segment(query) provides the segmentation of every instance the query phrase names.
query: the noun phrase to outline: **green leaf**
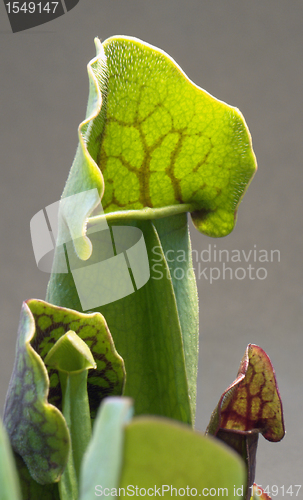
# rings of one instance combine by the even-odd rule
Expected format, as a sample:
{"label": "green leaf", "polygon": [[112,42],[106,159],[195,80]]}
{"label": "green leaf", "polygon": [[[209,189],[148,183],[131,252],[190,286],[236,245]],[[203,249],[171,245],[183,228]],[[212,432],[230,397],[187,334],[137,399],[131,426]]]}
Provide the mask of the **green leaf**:
{"label": "green leaf", "polygon": [[124,210],[141,210],[146,206],[160,211],[164,206],[173,208],[177,205],[189,205],[187,211],[194,212],[193,220],[200,231],[212,236],[221,236],[229,233],[233,228],[236,208],[255,170],[255,159],[251,149],[251,140],[243,118],[239,111],[217,100],[192,83],[172,59],[162,51],[135,38],[113,37],[103,42],[108,68],[108,95],[106,107],[106,123],[101,137],[96,135],[90,139],[88,150],[98,150],[97,162],[104,176],[105,189],[102,202],[105,212],[114,212]]}
{"label": "green leaf", "polygon": [[[174,216],[156,220],[154,222],[162,247],[162,258],[164,257],[169,269],[168,277],[172,282],[177,308],[178,319],[180,326],[182,336],[186,376],[188,388],[189,401],[191,413],[191,420],[194,424],[195,416],[198,361],[199,323],[198,297],[195,276],[192,263],[192,252],[186,213]],[[153,256],[150,261],[152,266],[158,266],[159,254],[159,249],[152,247]],[[156,267],[157,272],[160,269]]]}
{"label": "green leaf", "polygon": [[49,383],[47,372],[40,356],[35,351],[31,345],[35,332],[35,321],[27,304],[23,303],[20,320],[15,362],[5,405],[4,421],[13,449],[21,455],[30,471],[32,477],[40,484],[45,484],[58,481],[66,465],[70,444],[69,432],[62,414],[56,407],[47,402]]}
{"label": "green leaf", "polygon": [[[105,319],[100,313],[83,314],[75,310],[55,306],[44,301],[34,299],[27,301],[35,320],[36,332],[32,344],[34,348],[43,359],[58,339],[70,330],[74,331],[88,346],[97,365],[97,369],[88,373],[88,391],[91,414],[93,419],[103,398],[109,395],[120,395],[123,389],[125,374],[123,359],[117,352]],[[50,384],[49,401],[61,409],[61,393],[58,375],[55,370],[49,369]]]}
{"label": "green leaf", "polygon": [[48,373],[43,360],[51,348],[60,337],[70,330],[77,332],[79,336],[91,349],[97,364],[97,369],[88,382],[89,399],[92,417],[93,417],[103,397],[109,394],[119,394],[123,391],[124,367],[122,359],[116,352],[104,318],[98,313],[88,315],[53,306],[43,301],[31,300],[22,306],[15,362],[5,404],[4,421],[13,449],[21,456],[28,467],[33,478],[39,483],[44,484],[58,481],[66,465],[70,446],[70,438],[64,417],[60,411],[62,403],[62,395],[57,371],[51,368]]}
{"label": "green leaf", "polygon": [[210,496],[214,498],[235,498],[235,492],[239,487],[242,491],[245,478],[245,468],[244,464],[238,455],[216,440],[193,431],[189,426],[157,417],[135,417],[125,428],[123,464],[119,486],[127,491],[128,486],[137,487],[138,493],[142,487],[147,491],[153,492],[153,496],[157,496],[156,489],[163,497],[200,496]]}
{"label": "green leaf", "polygon": [[92,439],[85,455],[82,465],[81,471],[79,500],[93,500],[96,495],[96,486],[100,484],[109,489],[117,487],[121,470],[122,464],[124,433],[124,426],[129,421],[132,416],[132,411],[133,402],[128,398],[123,398],[111,397],[104,400],[100,408],[95,422]]}
{"label": "green leaf", "polygon": [[36,482],[32,477],[26,465],[23,460],[17,453],[14,454],[20,482],[22,494],[22,500],[60,500],[58,488],[58,483],[46,484],[42,485]]}
{"label": "green leaf", "polygon": [[58,340],[50,350],[45,358],[45,364],[58,370],[63,399],[62,410],[64,416],[70,433],[71,441],[71,451],[69,455],[67,465],[59,483],[59,488],[61,500],[78,500],[78,483],[82,459],[91,437],[91,426],[90,411],[87,390],[87,373],[89,369],[94,369],[97,367],[89,348],[81,338],[74,332],[70,330]]}
{"label": "green leaf", "polygon": [[[98,308],[106,318],[115,341],[116,347],[123,357],[127,375],[124,394],[135,399],[135,414],[150,413],[162,415],[190,423],[194,418],[195,388],[195,373],[191,375],[192,388],[192,407],[190,401],[182,335],[173,284],[157,230],[151,221],[137,221],[132,223],[142,230],[151,266],[151,277],[147,284],[129,296]],[[48,297],[52,302],[64,304],[68,307],[81,310],[81,306],[71,274],[53,274]],[[188,324],[187,336],[192,335],[192,363],[195,368],[197,357],[197,310],[195,294]],[[188,231],[184,214],[181,219],[172,221],[170,233],[174,239],[174,233],[179,234],[182,246],[188,246]],[[191,286],[195,287],[194,278]],[[183,285],[181,279],[178,285]],[[182,321],[186,321],[185,314]],[[194,322],[194,331],[191,322]]]}
{"label": "green leaf", "polygon": [[[239,203],[256,169],[256,165],[249,132],[241,113],[236,109],[216,99],[191,82],[174,61],[161,50],[134,38],[126,37],[112,37],[101,44],[96,38],[97,56],[88,65],[90,91],[86,117],[79,127],[79,146],[61,200],[57,246],[53,271],[48,288],[47,301],[82,311],[81,304],[72,275],[74,267],[81,268],[81,258],[88,265],[106,259],[104,249],[90,230],[101,224],[137,226],[143,232],[151,270],[151,278],[145,286],[121,300],[99,307],[94,304],[91,308],[97,309],[106,317],[118,350],[125,360],[127,373],[125,394],[134,398],[136,414],[149,413],[163,415],[190,423],[194,421],[198,339],[198,317],[197,294],[193,271],[191,267],[190,245],[185,212],[191,212],[194,223],[200,231],[212,236],[224,236],[233,229]],[[166,251],[184,249],[183,263],[166,261]],[[55,273],[64,259],[68,258],[69,274]],[[154,271],[154,251],[158,246],[161,260]],[[175,277],[177,267],[187,274],[183,280]],[[88,290],[91,286],[83,271],[83,282]],[[102,207],[96,208],[101,199]],[[75,249],[71,248],[70,237]]]}
{"label": "green leaf", "polygon": [[44,360],[45,364],[61,372],[68,373],[79,373],[91,369],[96,369],[97,365],[95,362],[90,350],[88,347],[76,333],[70,330],[60,338],[50,350]]}
{"label": "green leaf", "polygon": [[18,476],[12,450],[5,430],[0,419],[0,486],[0,500],[21,500],[21,495]]}
{"label": "green leaf", "polygon": [[187,211],[193,212],[193,221],[199,230],[211,236],[224,236],[233,229],[238,205],[256,169],[256,161],[252,150],[250,135],[243,117],[237,109],[217,100],[188,79],[172,58],[160,50],[135,38],[121,37],[111,37],[102,44],[96,39],[97,56],[89,63],[90,92],[86,118],[79,126],[79,147],[62,198],[89,190],[81,208],[74,197],[66,201],[63,213],[80,258],[87,259],[91,253],[91,247],[85,233],[85,220],[98,204],[97,191],[100,195],[108,221],[112,218],[156,218]]}
{"label": "green leaf", "polygon": [[[196,489],[196,495],[207,493],[216,498],[223,496],[227,498],[234,498],[236,489],[243,491],[243,482],[245,478],[245,465],[237,454],[214,438],[206,437],[192,430],[190,426],[171,420],[158,417],[138,417],[131,419],[131,400],[127,398],[107,398],[101,405],[94,427],[93,436],[82,465],[79,500],[90,500],[101,495],[113,497],[132,495],[129,488],[138,489],[133,495],[138,497],[140,488],[152,488],[153,496],[158,496],[159,492],[155,493],[155,488],[159,488],[162,496],[191,496],[182,494],[182,488]],[[169,485],[177,489],[178,495],[162,492],[162,485]],[[218,494],[214,496],[214,487]]]}

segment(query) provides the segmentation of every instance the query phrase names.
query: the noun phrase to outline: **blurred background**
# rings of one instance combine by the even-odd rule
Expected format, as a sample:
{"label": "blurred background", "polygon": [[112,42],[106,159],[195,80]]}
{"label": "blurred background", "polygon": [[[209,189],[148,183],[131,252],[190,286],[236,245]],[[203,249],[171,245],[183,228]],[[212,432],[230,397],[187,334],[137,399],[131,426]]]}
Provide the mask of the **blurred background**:
{"label": "blurred background", "polygon": [[[240,207],[237,225],[232,234],[220,240],[214,240],[198,233],[191,227],[198,283],[200,302],[200,352],[196,428],[204,431],[221,394],[234,379],[248,342],[258,344],[268,353],[275,368],[284,407],[287,434],[281,443],[271,444],[260,437],[257,461],[256,481],[263,486],[288,486],[302,483],[303,411],[303,362],[303,338],[302,191],[303,187],[302,166],[303,67],[302,62],[303,30],[303,3],[269,0],[219,0],[80,0],[79,4],[67,14],[51,22],[13,35],[2,2],[0,8],[0,104],[1,190],[0,247],[1,257],[0,404],[2,408],[12,369],[21,302],[30,298],[44,298],[49,276],[36,268],[30,236],[29,222],[36,212],[59,199],[76,150],[78,124],[84,118],[88,93],[87,63],[95,54],[93,39],[96,35],[102,40],[112,35],[132,35],[159,47],[171,55],[194,82],[218,98],[238,107],[243,113],[251,132],[259,169]],[[215,262],[214,250],[240,251],[242,261],[232,264],[233,273],[223,274],[223,262]],[[248,265],[265,269],[252,279],[237,268],[247,269]],[[210,284],[210,267],[217,267],[219,278]],[[211,250],[210,262],[204,262],[200,255],[203,249]],[[268,252],[268,262],[260,262],[260,250]],[[252,249],[250,263],[245,262],[243,250],[247,256]],[[206,266],[208,279],[200,273]],[[303,499],[303,486],[298,496]]]}

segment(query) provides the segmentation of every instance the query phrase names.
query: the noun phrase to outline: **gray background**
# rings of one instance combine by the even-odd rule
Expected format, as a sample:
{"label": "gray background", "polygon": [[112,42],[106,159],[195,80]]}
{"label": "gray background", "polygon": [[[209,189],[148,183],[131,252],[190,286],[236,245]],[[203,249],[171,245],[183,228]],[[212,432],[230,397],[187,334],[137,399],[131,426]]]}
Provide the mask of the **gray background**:
{"label": "gray background", "polygon": [[[88,92],[86,65],[95,54],[93,39],[96,35],[103,39],[115,34],[136,36],[163,49],[173,57],[193,81],[220,99],[240,108],[250,128],[259,169],[241,205],[236,230],[223,240],[213,240],[192,230],[194,248],[200,252],[210,244],[218,249],[259,250],[281,250],[281,261],[255,265],[267,268],[267,279],[220,279],[211,284],[201,276],[198,281],[200,300],[200,358],[198,388],[197,428],[203,431],[222,392],[234,378],[248,342],[259,344],[270,356],[275,367],[284,406],[287,435],[280,444],[271,444],[260,438],[256,479],[259,484],[286,486],[302,483],[303,409],[302,393],[303,365],[301,357],[303,351],[302,238],[302,120],[303,112],[302,87],[303,3],[284,0],[229,0],[224,2],[215,0],[82,0],[67,14],[52,22],[19,34],[12,34],[3,4],[0,4],[1,198],[1,287],[0,402],[2,407],[12,367],[21,300],[32,298],[44,298],[48,275],[37,270],[32,250],[29,228],[30,218],[42,208],[59,199],[77,146],[77,126],[84,117]],[[215,267],[215,262],[203,264],[199,265]],[[243,261],[235,266],[247,267]]]}

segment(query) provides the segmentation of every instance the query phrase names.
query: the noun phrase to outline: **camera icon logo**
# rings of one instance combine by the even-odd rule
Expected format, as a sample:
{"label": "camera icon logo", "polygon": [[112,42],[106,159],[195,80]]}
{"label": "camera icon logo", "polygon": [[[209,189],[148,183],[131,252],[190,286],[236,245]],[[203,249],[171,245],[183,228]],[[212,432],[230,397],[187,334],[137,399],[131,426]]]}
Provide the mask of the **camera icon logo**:
{"label": "camera icon logo", "polygon": [[[95,225],[88,227],[87,234],[93,246],[92,256],[85,262],[79,258],[75,251],[73,241],[69,235],[63,242],[57,243],[59,220],[63,217],[65,200],[72,201],[77,207],[88,191],[57,201],[34,215],[30,222],[31,239],[37,267],[44,272],[67,273],[71,271],[82,308],[85,311],[119,300],[133,293],[145,285],[150,277],[150,270],[147,251],[143,233],[139,228],[132,226],[115,226],[109,227],[105,218]],[[100,204],[99,209],[99,215],[104,212]],[[56,258],[54,262],[55,249],[56,250]]]}

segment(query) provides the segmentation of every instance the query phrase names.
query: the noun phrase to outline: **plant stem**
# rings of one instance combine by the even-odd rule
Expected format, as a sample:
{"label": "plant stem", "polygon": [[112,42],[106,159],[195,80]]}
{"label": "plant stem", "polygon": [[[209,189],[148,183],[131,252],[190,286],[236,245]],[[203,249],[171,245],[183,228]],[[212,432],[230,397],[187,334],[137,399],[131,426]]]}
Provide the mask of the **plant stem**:
{"label": "plant stem", "polygon": [[91,423],[89,405],[87,391],[87,381],[88,371],[85,370],[79,373],[68,374],[64,372],[59,372],[61,386],[63,397],[63,413],[70,431],[71,439],[71,450],[66,469],[59,483],[59,489],[61,500],[77,500],[78,496],[78,488],[80,469],[81,464],[84,453],[88,445],[91,435]]}

